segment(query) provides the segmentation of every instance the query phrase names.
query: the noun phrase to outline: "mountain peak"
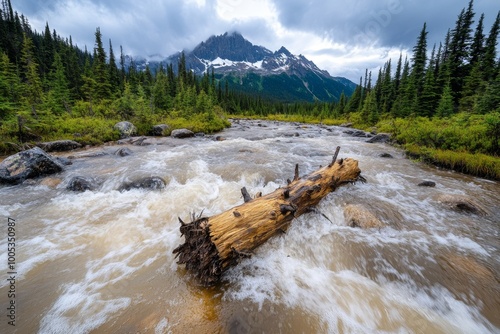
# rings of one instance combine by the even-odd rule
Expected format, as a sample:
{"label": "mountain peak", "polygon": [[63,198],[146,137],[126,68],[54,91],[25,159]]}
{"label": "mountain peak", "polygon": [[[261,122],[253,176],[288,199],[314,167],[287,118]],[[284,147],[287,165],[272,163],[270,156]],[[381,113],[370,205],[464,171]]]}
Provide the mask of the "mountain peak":
{"label": "mountain peak", "polygon": [[[226,80],[231,88],[284,101],[310,101],[319,100],[323,101],[338,100],[342,92],[349,96],[357,85],[344,78],[334,78],[326,71],[321,70],[311,61],[302,55],[297,56],[291,53],[285,46],[281,46],[279,50],[273,52],[262,46],[255,45],[247,40],[238,31],[230,31],[220,35],[213,35],[199,44],[191,51],[185,51],[186,68],[188,68],[198,75],[213,72],[218,80]],[[180,53],[177,53],[156,64],[173,64],[174,71],[178,66]],[[143,69],[148,62],[146,59],[139,64]],[[152,64],[157,57],[152,57],[149,68],[156,66]]]}
{"label": "mountain peak", "polygon": [[275,55],[284,54],[288,57],[292,56],[292,55],[289,50],[287,50],[283,45],[279,50],[275,52]]}

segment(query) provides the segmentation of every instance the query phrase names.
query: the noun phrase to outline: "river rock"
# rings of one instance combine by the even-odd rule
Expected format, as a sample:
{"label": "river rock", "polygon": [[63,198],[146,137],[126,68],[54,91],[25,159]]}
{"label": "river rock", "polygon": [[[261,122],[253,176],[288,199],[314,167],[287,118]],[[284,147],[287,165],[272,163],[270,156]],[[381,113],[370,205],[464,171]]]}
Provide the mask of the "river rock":
{"label": "river rock", "polygon": [[390,134],[386,133],[380,133],[367,140],[368,143],[384,143],[389,141],[391,136]]}
{"label": "river rock", "polygon": [[127,138],[132,136],[136,134],[137,133],[137,129],[131,122],[125,121],[121,121],[123,122],[119,122],[114,125],[114,129],[118,130],[120,133],[120,138]]}
{"label": "river rock", "polygon": [[483,207],[478,202],[473,199],[469,197],[464,195],[450,194],[442,194],[437,197],[437,201],[445,205],[451,209],[462,212],[470,213],[484,216],[488,214],[487,210]]}
{"label": "river rock", "polygon": [[371,134],[361,130],[353,129],[351,130],[345,130],[344,133],[354,137],[372,137],[372,135]]}
{"label": "river rock", "polygon": [[8,157],[0,163],[0,183],[6,183],[15,184],[20,183],[27,179],[60,172],[64,169],[64,165],[55,158],[48,154],[39,147],[36,147],[31,149],[17,153]]}
{"label": "river rock", "polygon": [[192,137],[195,135],[194,132],[191,131],[187,129],[176,129],[171,132],[171,136],[175,138],[187,138]]}
{"label": "river rock", "polygon": [[340,127],[351,128],[353,125],[353,123],[349,122],[348,123],[344,123],[340,125]]}
{"label": "river rock", "polygon": [[63,165],[67,166],[68,165],[72,165],[73,163],[69,158],[63,157],[56,157],[57,161],[58,161]]}
{"label": "river rock", "polygon": [[367,209],[361,205],[355,204],[348,204],[344,209],[344,217],[348,226],[353,227],[357,227],[365,229],[372,228],[379,228],[384,227],[384,224],[377,218]]}
{"label": "river rock", "polygon": [[424,181],[420,183],[419,182],[418,186],[425,187],[435,187],[436,185],[436,183],[432,181]]}
{"label": "river rock", "polygon": [[122,157],[128,156],[133,154],[133,151],[128,148],[124,147],[117,150],[114,154],[115,155]]}
{"label": "river rock", "polygon": [[132,189],[141,189],[160,190],[165,188],[166,183],[164,179],[160,177],[154,176],[152,177],[146,177],[133,181],[132,182],[123,184],[119,189],[121,191],[128,191]]}
{"label": "river rock", "polygon": [[392,159],[393,157],[391,154],[387,153],[383,153],[379,155],[381,158],[387,158]]}
{"label": "river rock", "polygon": [[92,179],[79,176],[74,176],[70,181],[66,189],[72,191],[79,192],[83,192],[89,190],[95,190],[96,186],[95,181]]}
{"label": "river rock", "polygon": [[153,126],[152,131],[152,135],[155,136],[165,136],[167,132],[170,128],[170,126],[166,124],[161,124]]}
{"label": "river rock", "polygon": [[37,146],[41,148],[46,152],[51,152],[58,151],[56,152],[68,151],[76,149],[82,147],[82,145],[77,142],[70,140],[56,140],[58,141],[45,142],[37,144]]}

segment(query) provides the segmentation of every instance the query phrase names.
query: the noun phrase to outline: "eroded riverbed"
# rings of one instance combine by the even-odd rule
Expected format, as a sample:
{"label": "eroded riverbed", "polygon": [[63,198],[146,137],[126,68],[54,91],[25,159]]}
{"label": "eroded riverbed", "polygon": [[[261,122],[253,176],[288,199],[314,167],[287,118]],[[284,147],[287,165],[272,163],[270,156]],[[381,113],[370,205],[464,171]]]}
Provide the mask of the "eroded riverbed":
{"label": "eroded riverbed", "polygon": [[[367,144],[364,138],[352,138],[336,127],[241,120],[220,134],[225,140],[202,137],[181,140],[169,138],[147,139],[152,145],[142,146],[126,145],[134,154],[122,157],[112,154],[124,145],[108,146],[64,154],[73,157],[73,163],[62,173],[21,185],[0,187],[0,217],[16,219],[17,283],[16,287],[17,321],[15,328],[8,326],[6,316],[1,317],[0,331],[23,333],[169,333],[259,333],[372,333],[377,332],[420,333],[488,333],[500,331],[500,183],[429,167],[406,159],[400,150],[384,144]],[[275,237],[256,251],[254,255],[229,271],[221,285],[210,289],[200,288],[190,274],[176,264],[171,251],[182,242],[177,217],[187,220],[192,212],[213,215],[242,203],[240,188],[245,187],[252,193],[268,193],[283,185],[293,176],[295,164],[299,163],[301,174],[306,174],[329,162],[336,146],[341,146],[340,157],[356,158],[367,182],[346,186],[327,196],[318,207],[322,214],[306,214],[293,221],[286,234]],[[346,226],[343,210],[347,204],[361,204],[381,220],[386,227],[374,229],[360,229]],[[478,202],[489,213],[484,216],[451,210],[437,199],[444,194],[468,196]],[[166,188],[158,192],[139,189],[119,191],[120,185],[145,176],[159,176],[166,181]],[[94,191],[72,192],[65,189],[74,176],[95,177],[97,186]],[[7,275],[7,231],[4,223],[0,243],[0,273]],[[8,281],[0,282],[0,299],[3,310],[7,307]],[[416,186],[424,179],[437,182],[434,188]],[[388,152],[393,159],[379,157]]]}

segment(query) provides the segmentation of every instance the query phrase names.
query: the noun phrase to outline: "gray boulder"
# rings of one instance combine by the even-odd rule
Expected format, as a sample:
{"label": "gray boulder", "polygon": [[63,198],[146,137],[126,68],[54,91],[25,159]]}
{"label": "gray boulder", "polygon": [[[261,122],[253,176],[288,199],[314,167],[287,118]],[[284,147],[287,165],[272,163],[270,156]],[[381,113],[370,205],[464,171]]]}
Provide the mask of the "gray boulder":
{"label": "gray boulder", "polygon": [[66,189],[72,191],[79,192],[83,192],[89,190],[94,190],[96,189],[96,185],[94,180],[92,179],[79,176],[76,176],[71,179]]}
{"label": "gray boulder", "polygon": [[115,155],[122,157],[128,156],[133,154],[133,151],[128,148],[124,147],[117,150],[114,154]]}
{"label": "gray boulder", "polygon": [[4,183],[17,184],[22,182],[27,179],[50,174],[61,172],[64,168],[63,164],[55,158],[48,154],[39,147],[36,147],[29,150],[23,151],[8,157],[0,163],[0,183]]}
{"label": "gray boulder", "polygon": [[171,132],[171,136],[175,138],[187,138],[192,137],[195,135],[194,132],[191,131],[187,129],[176,129]]}
{"label": "gray boulder", "polygon": [[390,134],[386,133],[380,133],[367,140],[368,143],[384,143],[389,141],[391,136]]}
{"label": "gray boulder", "polygon": [[133,181],[132,182],[123,184],[119,189],[119,191],[128,191],[134,189],[140,189],[159,190],[164,189],[166,184],[165,180],[160,177],[154,176],[152,177],[146,177]]}
{"label": "gray boulder", "polygon": [[166,135],[167,130],[171,129],[170,128],[170,126],[166,124],[161,124],[153,126],[152,131],[152,135],[155,136],[162,136]]}
{"label": "gray boulder", "polygon": [[349,129],[351,130],[345,130],[344,133],[354,137],[372,137],[372,134],[369,133],[361,130],[353,129]]}
{"label": "gray boulder", "polygon": [[120,133],[120,138],[127,138],[132,136],[136,134],[137,132],[137,128],[130,122],[126,121],[122,121],[122,122],[117,123],[114,125],[114,129],[118,130]]}
{"label": "gray boulder", "polygon": [[68,151],[76,149],[82,147],[82,145],[77,142],[70,140],[56,140],[58,141],[45,142],[37,144],[37,146],[41,148],[45,151],[47,152],[51,152],[58,151],[56,152]]}

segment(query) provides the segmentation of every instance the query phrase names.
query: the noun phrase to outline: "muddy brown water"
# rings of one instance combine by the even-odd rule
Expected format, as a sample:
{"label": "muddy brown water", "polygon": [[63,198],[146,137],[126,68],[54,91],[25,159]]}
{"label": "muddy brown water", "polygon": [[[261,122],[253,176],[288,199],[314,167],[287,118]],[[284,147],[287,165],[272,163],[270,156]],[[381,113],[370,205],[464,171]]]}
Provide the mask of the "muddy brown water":
{"label": "muddy brown water", "polygon": [[[217,142],[208,137],[185,139],[160,138],[148,140],[154,145],[142,146],[127,145],[134,153],[128,157],[113,156],[121,144],[65,154],[74,156],[73,163],[62,173],[20,185],[0,187],[0,216],[3,220],[0,243],[0,306],[0,333],[388,333],[500,333],[500,183],[434,168],[406,159],[400,150],[384,144],[371,144],[344,134],[342,128],[288,123],[240,120],[219,135],[226,139]],[[299,163],[301,176],[329,163],[336,146],[341,146],[340,157],[356,158],[367,182],[346,186],[327,196],[319,205],[320,214],[310,213],[295,219],[286,233],[272,239],[227,273],[219,286],[207,289],[198,286],[192,275],[176,264],[172,251],[181,241],[177,216],[187,220],[192,212],[213,215],[242,203],[241,189],[244,185],[250,193],[268,193],[283,185],[293,176],[295,164]],[[16,327],[8,325],[7,235],[8,216],[16,220]],[[342,208],[349,204],[362,204],[385,224],[384,228],[368,230],[347,227]],[[486,217],[451,210],[436,199],[443,194],[466,195],[479,203],[489,212]],[[145,176],[160,176],[166,180],[166,188],[160,191],[133,190],[124,192],[116,190],[124,183]],[[96,190],[77,193],[67,191],[66,187],[73,176],[96,177],[100,184]],[[416,187],[423,180],[436,181],[436,188]],[[381,153],[390,153],[394,159],[380,158]]]}

